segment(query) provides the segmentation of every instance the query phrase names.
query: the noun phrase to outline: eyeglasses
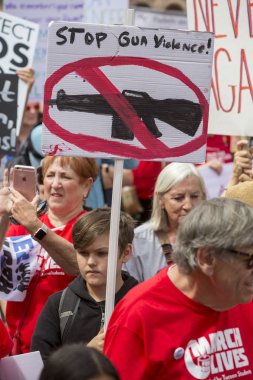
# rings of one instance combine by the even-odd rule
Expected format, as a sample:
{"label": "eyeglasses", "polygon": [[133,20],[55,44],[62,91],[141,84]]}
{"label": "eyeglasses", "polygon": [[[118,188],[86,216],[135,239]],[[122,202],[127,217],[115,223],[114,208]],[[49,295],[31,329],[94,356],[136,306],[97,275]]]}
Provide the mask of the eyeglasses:
{"label": "eyeglasses", "polygon": [[253,268],[253,253],[249,253],[235,250],[231,249],[227,249],[227,251],[231,253],[245,258],[244,259],[247,263],[248,261],[248,268],[251,269]]}

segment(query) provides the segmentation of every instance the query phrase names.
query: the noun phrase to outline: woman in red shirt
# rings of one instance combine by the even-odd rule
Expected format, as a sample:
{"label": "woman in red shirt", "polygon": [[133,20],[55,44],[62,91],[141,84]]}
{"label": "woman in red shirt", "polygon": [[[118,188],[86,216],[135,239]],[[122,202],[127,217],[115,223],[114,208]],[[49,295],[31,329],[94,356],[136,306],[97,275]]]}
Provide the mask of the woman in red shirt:
{"label": "woman in red shirt", "polygon": [[[30,234],[41,246],[37,259],[37,270],[28,287],[25,299],[21,302],[8,301],[6,318],[10,334],[14,339],[14,354],[29,352],[31,337],[39,315],[45,303],[50,295],[65,288],[78,272],[76,260],[76,254],[72,244],[72,227],[79,216],[83,214],[83,201],[87,196],[91,186],[97,175],[98,170],[95,159],[79,157],[52,157],[48,156],[42,162],[42,169],[44,189],[44,195],[48,205],[48,212],[41,217],[37,217],[35,199],[30,203],[16,190],[8,186],[7,172],[5,176],[4,186],[0,191],[0,246],[5,237],[21,236]],[[9,218],[11,214],[20,225],[9,225]]]}

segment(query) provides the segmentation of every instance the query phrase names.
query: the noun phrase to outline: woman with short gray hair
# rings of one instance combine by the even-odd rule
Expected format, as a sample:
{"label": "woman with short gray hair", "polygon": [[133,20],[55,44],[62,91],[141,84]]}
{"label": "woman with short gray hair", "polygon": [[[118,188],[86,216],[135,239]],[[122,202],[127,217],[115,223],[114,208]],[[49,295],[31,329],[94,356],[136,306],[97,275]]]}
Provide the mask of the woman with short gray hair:
{"label": "woman with short gray hair", "polygon": [[154,190],[152,214],[150,221],[147,222],[135,229],[135,236],[133,242],[133,255],[124,268],[140,282],[145,280],[155,274],[167,264],[171,261],[171,253],[175,244],[177,230],[180,223],[190,210],[206,198],[206,191],[204,182],[198,170],[193,164],[187,163],[171,163],[164,168],[160,173],[157,179]]}

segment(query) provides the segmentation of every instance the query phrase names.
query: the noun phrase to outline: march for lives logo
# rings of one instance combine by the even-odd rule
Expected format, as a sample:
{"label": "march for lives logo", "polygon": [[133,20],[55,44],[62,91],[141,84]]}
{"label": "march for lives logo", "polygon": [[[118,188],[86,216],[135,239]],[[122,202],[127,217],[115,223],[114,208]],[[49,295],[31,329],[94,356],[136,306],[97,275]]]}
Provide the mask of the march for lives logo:
{"label": "march for lives logo", "polygon": [[220,331],[211,334],[207,337],[201,337],[198,339],[189,341],[185,350],[184,357],[185,364],[187,369],[192,376],[197,379],[226,380],[252,375],[252,372],[249,368],[249,361],[244,348],[239,328],[232,328]]}

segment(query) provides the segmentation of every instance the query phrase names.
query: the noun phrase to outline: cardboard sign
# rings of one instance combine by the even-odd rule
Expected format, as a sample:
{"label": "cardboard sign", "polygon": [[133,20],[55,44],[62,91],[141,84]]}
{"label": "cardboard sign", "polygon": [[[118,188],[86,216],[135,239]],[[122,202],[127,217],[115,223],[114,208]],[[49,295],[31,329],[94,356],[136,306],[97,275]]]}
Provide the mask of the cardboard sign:
{"label": "cardboard sign", "polygon": [[0,77],[0,154],[6,155],[4,154],[15,152],[16,134],[16,125],[18,102],[17,104],[18,84],[18,79],[17,75],[13,74],[1,74]]}
{"label": "cardboard sign", "polygon": [[41,356],[39,351],[35,351],[35,352],[7,357],[0,360],[0,380],[38,380],[41,372],[43,368],[43,364]]}
{"label": "cardboard sign", "polygon": [[30,0],[5,0],[4,3],[4,10],[14,15],[38,24],[40,28],[38,36],[38,40],[35,52],[34,60],[35,80],[29,99],[33,101],[42,101],[44,93],[45,71],[46,64],[47,42],[48,25],[52,20],[56,21],[65,20],[71,22],[79,22],[83,21],[84,4],[83,0],[60,0],[62,1],[54,0],[42,0],[38,1]]}
{"label": "cardboard sign", "polygon": [[111,26],[60,22],[51,24],[49,29],[47,75],[45,86],[44,111],[43,148],[44,154],[73,155],[96,157],[134,158],[145,160],[160,160],[194,162],[203,162],[205,158],[205,147],[208,117],[208,105],[210,88],[212,53],[212,34],[208,33],[167,30],[142,29],[132,26]]}
{"label": "cardboard sign", "polygon": [[[38,29],[38,25],[2,12],[0,12],[0,47],[1,51],[0,56],[0,73],[15,73],[17,69],[20,69],[32,65],[35,47],[37,39]],[[27,86],[24,81],[19,80],[18,89],[18,110],[16,128],[17,126],[17,135],[19,133],[26,101],[27,91]]]}
{"label": "cardboard sign", "polygon": [[252,1],[228,0],[229,1],[193,0],[187,0],[188,25],[190,29],[210,31],[215,33],[215,46],[212,81],[212,87],[208,133],[231,135],[253,136],[253,115],[252,111],[253,103],[253,76],[252,72],[253,62],[253,5]]}

